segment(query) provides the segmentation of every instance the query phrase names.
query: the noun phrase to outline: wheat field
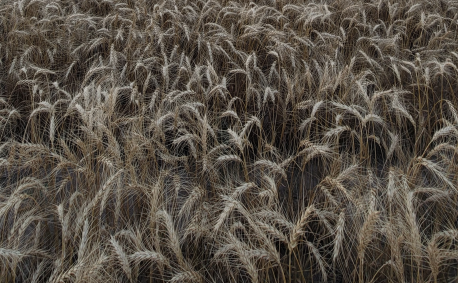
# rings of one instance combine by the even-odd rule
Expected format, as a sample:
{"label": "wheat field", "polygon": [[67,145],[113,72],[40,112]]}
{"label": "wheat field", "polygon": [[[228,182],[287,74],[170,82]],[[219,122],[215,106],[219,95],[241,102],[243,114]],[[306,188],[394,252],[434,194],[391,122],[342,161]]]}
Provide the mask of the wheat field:
{"label": "wheat field", "polygon": [[275,283],[320,282],[458,282],[458,0],[439,0],[231,1],[223,0],[2,0],[0,10],[0,282],[264,282]]}

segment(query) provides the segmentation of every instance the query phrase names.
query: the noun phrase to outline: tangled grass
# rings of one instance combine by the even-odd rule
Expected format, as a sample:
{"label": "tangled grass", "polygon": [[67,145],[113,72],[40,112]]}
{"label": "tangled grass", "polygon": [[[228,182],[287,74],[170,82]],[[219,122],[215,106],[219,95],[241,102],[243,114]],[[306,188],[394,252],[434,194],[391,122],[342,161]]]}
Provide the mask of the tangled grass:
{"label": "tangled grass", "polygon": [[144,0],[4,0],[0,6],[0,272],[2,282],[401,282],[456,282],[458,274],[458,110],[458,1],[446,0],[290,1],[163,0],[156,2]]}

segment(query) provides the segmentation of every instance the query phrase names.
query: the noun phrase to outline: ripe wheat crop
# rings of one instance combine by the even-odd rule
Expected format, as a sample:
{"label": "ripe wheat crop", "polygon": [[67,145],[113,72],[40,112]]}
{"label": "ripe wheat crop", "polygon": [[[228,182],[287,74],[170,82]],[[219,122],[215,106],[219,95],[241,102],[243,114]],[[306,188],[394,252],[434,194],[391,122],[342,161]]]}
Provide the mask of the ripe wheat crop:
{"label": "ripe wheat crop", "polygon": [[3,0],[0,4],[0,282],[240,282],[457,282],[458,272],[458,1],[449,0],[294,0],[290,1],[162,0]]}

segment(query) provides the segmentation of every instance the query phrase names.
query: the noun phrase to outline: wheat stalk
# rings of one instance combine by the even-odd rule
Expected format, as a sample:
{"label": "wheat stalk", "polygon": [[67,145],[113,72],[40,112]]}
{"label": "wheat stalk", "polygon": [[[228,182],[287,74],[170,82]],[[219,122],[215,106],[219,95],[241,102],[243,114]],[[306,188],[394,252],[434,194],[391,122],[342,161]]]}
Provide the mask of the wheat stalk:
{"label": "wheat stalk", "polygon": [[116,239],[112,236],[110,240],[111,245],[113,246],[114,250],[123,270],[129,280],[132,280],[132,271],[130,266],[128,257],[124,251],[122,247]]}
{"label": "wheat stalk", "polygon": [[290,234],[289,245],[289,249],[291,250],[297,247],[299,239],[299,238],[305,231],[303,230],[304,226],[307,222],[308,218],[315,212],[315,208],[312,204],[312,206],[308,206],[306,210],[303,212],[301,216],[297,221]]}

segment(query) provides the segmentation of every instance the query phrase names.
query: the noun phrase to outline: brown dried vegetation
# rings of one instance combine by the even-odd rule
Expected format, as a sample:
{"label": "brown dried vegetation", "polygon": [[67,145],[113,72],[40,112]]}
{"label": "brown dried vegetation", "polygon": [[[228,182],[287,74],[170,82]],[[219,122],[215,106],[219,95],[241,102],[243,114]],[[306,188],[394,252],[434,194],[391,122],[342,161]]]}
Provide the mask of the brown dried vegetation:
{"label": "brown dried vegetation", "polygon": [[170,1],[122,0],[4,0],[0,5],[0,278],[2,282],[392,282],[456,282],[458,274],[458,98],[458,2],[440,0],[298,1],[276,1],[174,0]]}

